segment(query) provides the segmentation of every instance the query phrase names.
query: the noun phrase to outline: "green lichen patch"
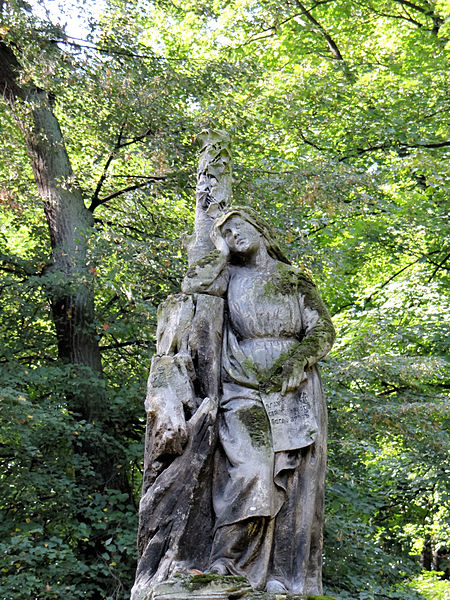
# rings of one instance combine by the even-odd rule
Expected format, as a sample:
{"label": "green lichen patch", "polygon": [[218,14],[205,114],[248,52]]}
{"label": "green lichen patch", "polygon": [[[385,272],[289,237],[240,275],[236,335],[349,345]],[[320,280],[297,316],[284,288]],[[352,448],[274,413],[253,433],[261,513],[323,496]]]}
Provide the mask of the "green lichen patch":
{"label": "green lichen patch", "polygon": [[189,584],[198,585],[203,585],[208,584],[212,582],[218,583],[222,583],[226,585],[235,584],[243,584],[248,585],[248,582],[246,578],[242,576],[225,575],[221,575],[214,573],[202,573],[194,575],[189,578]]}
{"label": "green lichen patch", "polygon": [[286,352],[282,353],[268,370],[257,369],[248,358],[243,365],[254,374],[260,389],[266,392],[277,392],[281,390],[283,382],[291,376],[296,374],[300,369],[310,367],[329,351],[335,338],[335,331],[327,309],[320,296],[314,283],[309,274],[282,263],[279,263],[275,274],[266,285],[265,290],[266,294],[274,294],[297,295],[303,298],[305,309],[317,312],[317,319],[314,325],[306,332],[304,337],[296,343]]}
{"label": "green lichen patch", "polygon": [[203,268],[212,263],[215,264],[221,256],[221,254],[219,250],[215,249],[207,254],[203,257],[197,261],[196,266],[200,267],[198,268]]}
{"label": "green lichen patch", "polygon": [[302,344],[300,343],[293,343],[292,347],[287,351],[281,354],[273,364],[271,368],[265,371],[257,373],[258,382],[261,389],[267,392],[276,392],[281,390],[282,383],[295,369],[305,365],[302,349]]}
{"label": "green lichen patch", "polygon": [[212,573],[201,573],[197,574],[185,573],[176,573],[168,580],[156,585],[151,596],[145,595],[142,600],[147,600],[151,597],[155,600],[159,600],[163,597],[175,598],[187,600],[202,597],[206,600],[212,594],[225,600],[231,600],[241,598],[248,600],[337,600],[331,596],[303,594],[279,593],[272,593],[256,590],[252,590],[247,579],[243,576],[223,575]]}
{"label": "green lichen patch", "polygon": [[265,286],[268,293],[287,294],[297,294],[303,298],[305,308],[317,312],[317,322],[307,333],[298,345],[294,346],[287,354],[280,356],[269,372],[265,374],[262,383],[266,388],[270,384],[272,391],[277,391],[281,378],[285,378],[297,368],[300,363],[307,366],[312,365],[331,348],[335,338],[335,331],[327,309],[310,275],[305,271],[301,271],[287,265],[279,263],[276,276]]}
{"label": "green lichen patch", "polygon": [[153,363],[150,375],[150,382],[153,388],[162,388],[167,387],[169,378],[173,364],[167,360],[165,361],[158,360]]}
{"label": "green lichen patch", "polygon": [[245,427],[249,434],[253,444],[258,447],[264,446],[270,448],[270,426],[266,412],[263,406],[256,406],[256,405],[249,408],[243,408],[238,411],[238,417],[239,419]]}
{"label": "green lichen patch", "polygon": [[[217,250],[213,250],[200,259],[187,270],[185,277],[189,278],[193,278],[199,276],[199,270],[204,270],[211,266],[214,268],[220,261],[221,257],[221,253]],[[204,273],[201,274],[204,276]]]}
{"label": "green lichen patch", "polygon": [[221,575],[214,573],[202,573],[194,574],[178,573],[173,575],[171,579],[161,584],[157,584],[155,597],[157,598],[160,592],[172,594],[176,594],[176,597],[189,599],[191,594],[197,598],[199,594],[206,599],[213,589],[215,597],[219,593],[224,599],[237,598],[247,594],[252,591],[248,581],[245,577],[229,575]]}
{"label": "green lichen patch", "polygon": [[265,287],[265,293],[268,295],[290,295],[297,294],[303,282],[304,282],[315,287],[312,278],[306,270],[300,270],[284,263],[278,262],[276,271],[272,277],[267,283]]}

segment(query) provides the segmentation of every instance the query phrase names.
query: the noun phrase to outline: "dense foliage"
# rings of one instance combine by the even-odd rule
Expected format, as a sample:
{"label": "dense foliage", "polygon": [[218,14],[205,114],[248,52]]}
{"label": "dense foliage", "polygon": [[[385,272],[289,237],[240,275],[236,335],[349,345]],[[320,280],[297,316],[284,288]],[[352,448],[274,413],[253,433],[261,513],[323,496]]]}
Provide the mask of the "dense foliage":
{"label": "dense foliage", "polygon": [[[51,16],[43,3],[0,2],[0,43],[5,60],[17,59],[18,96],[9,102],[4,63],[0,67],[2,152],[0,159],[0,386],[0,508],[1,598],[127,599],[133,576],[144,428],[143,397],[155,331],[157,305],[168,293],[177,293],[185,262],[179,234],[192,226],[196,163],[195,134],[205,127],[220,127],[234,133],[234,201],[251,205],[274,224],[290,258],[312,270],[338,330],[338,341],[322,366],[329,403],[330,432],[324,576],[327,592],[341,599],[424,598],[438,600],[449,594],[448,580],[426,571],[447,571],[450,546],[448,479],[449,299],[450,237],[448,231],[449,136],[448,49],[450,7],[444,0],[323,0],[275,2],[264,0],[127,2],[108,0],[94,18],[84,5],[84,40],[69,37],[63,25],[81,7],[61,6]],[[94,220],[87,234],[83,272],[59,269],[47,201],[35,180],[41,167],[30,161],[31,100],[41,89],[47,94],[44,109],[58,120],[74,175],[57,184],[77,191]],[[55,298],[75,298],[81,283],[94,294],[95,310],[86,323],[101,356],[101,371],[82,360],[69,360],[55,328]],[[67,332],[76,337],[70,307],[62,307]],[[97,410],[85,410],[85,398],[98,399]],[[45,149],[45,131],[39,141]]]}

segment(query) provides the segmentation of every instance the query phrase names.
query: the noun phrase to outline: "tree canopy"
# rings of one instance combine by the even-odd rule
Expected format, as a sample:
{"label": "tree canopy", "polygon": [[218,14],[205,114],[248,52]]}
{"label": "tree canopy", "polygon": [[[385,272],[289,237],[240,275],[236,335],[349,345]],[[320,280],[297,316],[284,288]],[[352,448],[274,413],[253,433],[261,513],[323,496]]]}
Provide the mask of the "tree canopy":
{"label": "tree canopy", "polygon": [[[268,0],[144,2],[108,0],[93,12],[90,3],[62,4],[50,13],[46,2],[0,1],[0,121],[3,149],[0,159],[0,323],[1,439],[0,446],[1,568],[4,598],[125,599],[133,582],[145,421],[143,399],[155,334],[157,305],[169,294],[178,292],[186,261],[179,235],[193,224],[197,132],[208,127],[225,129],[233,135],[234,202],[251,206],[276,227],[281,245],[293,263],[309,268],[330,310],[339,336],[323,367],[330,419],[324,579],[327,593],[344,600],[441,599],[448,593],[450,539],[448,483],[449,297],[450,250],[448,189],[450,160],[448,64],[450,5],[444,0],[289,0],[282,4]],[[77,13],[84,19],[83,39],[71,37],[70,26]]]}

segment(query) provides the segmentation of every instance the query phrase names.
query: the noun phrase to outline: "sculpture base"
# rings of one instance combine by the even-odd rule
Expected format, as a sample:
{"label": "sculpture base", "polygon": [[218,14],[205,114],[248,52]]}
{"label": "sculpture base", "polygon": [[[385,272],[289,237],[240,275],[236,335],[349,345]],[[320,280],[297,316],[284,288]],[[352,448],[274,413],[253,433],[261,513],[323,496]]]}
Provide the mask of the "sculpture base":
{"label": "sculpture base", "polygon": [[136,600],[237,600],[241,599],[250,600],[336,600],[330,596],[304,595],[285,593],[271,593],[253,590],[245,577],[216,575],[216,574],[203,573],[194,575],[177,574],[163,582],[154,584],[148,591],[142,592]]}

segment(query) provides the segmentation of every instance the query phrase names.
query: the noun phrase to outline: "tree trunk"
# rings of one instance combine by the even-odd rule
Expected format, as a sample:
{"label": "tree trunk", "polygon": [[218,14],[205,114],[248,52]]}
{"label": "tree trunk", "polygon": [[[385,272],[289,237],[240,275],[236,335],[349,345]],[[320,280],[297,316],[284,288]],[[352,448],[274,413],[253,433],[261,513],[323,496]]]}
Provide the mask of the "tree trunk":
{"label": "tree trunk", "polygon": [[432,549],[432,541],[430,537],[426,536],[424,540],[423,548],[420,557],[420,566],[424,569],[428,571],[432,571],[432,560],[433,556]]}
{"label": "tree trunk", "polygon": [[0,92],[14,113],[25,140],[38,190],[42,198],[52,246],[52,260],[45,279],[55,327],[60,361],[73,365],[80,384],[68,394],[68,407],[86,421],[92,421],[104,412],[105,400],[100,350],[94,323],[94,298],[92,282],[93,275],[90,271],[87,258],[88,241],[93,223],[92,213],[85,207],[80,189],[73,182],[73,174],[58,121],[53,112],[50,95],[30,82],[24,86],[20,81],[20,65],[11,49],[0,41]]}

